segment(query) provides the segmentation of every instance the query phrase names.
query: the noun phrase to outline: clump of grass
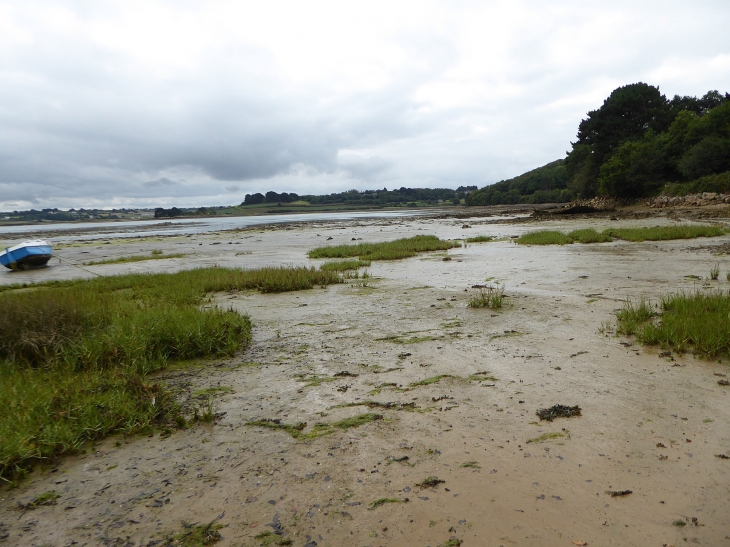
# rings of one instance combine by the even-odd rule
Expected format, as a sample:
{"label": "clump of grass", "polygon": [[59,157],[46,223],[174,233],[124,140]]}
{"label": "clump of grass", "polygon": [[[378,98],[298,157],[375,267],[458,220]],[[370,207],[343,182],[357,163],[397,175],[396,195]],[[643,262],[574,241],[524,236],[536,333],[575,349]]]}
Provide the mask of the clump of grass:
{"label": "clump of grass", "polygon": [[459,547],[462,545],[462,541],[460,539],[454,538],[452,537],[444,543],[438,546],[439,547]]}
{"label": "clump of grass", "polygon": [[558,432],[551,433],[546,433],[534,438],[527,440],[526,443],[538,443],[557,438],[564,437],[564,433]]}
{"label": "clump of grass", "polygon": [[362,267],[367,267],[371,265],[371,260],[362,260],[356,259],[354,260],[349,260],[329,262],[321,265],[320,268],[321,270],[330,271],[336,271],[340,272],[343,271],[356,270]]}
{"label": "clump of grass", "polygon": [[465,468],[470,468],[479,469],[481,468],[476,461],[469,461],[461,464],[460,467]]}
{"label": "clump of grass", "polygon": [[416,487],[423,488],[436,488],[440,484],[445,483],[445,480],[439,479],[435,476],[430,476],[420,482],[415,484]]}
{"label": "clump of grass", "polygon": [[[688,293],[679,293],[666,296],[661,299],[661,315],[647,313],[648,305],[633,306],[630,302],[617,314],[620,332],[627,334],[635,334],[640,341],[646,344],[656,344],[682,352],[690,349],[700,356],[711,357],[730,352],[730,294],[722,291],[706,292],[697,291]],[[652,320],[655,315],[658,319]]]}
{"label": "clump of grass", "polygon": [[479,235],[481,236],[470,237],[466,239],[466,243],[471,243],[490,242],[494,239],[490,236]]}
{"label": "clump of grass", "polygon": [[572,244],[573,240],[569,236],[557,231],[551,231],[540,231],[528,233],[521,236],[515,240],[517,244],[530,245],[557,245]]}
{"label": "clump of grass", "polygon": [[675,226],[631,228],[614,228],[605,230],[603,234],[628,241],[637,242],[648,241],[683,239],[688,239],[702,237],[711,237],[723,235],[728,232],[726,228],[714,226],[692,225],[685,225],[681,226]]}
{"label": "clump of grass", "polygon": [[710,270],[710,278],[713,280],[717,280],[719,277],[720,272],[720,268],[718,263],[716,263]]}
{"label": "clump of grass", "polygon": [[383,505],[393,503],[403,503],[403,500],[396,498],[379,498],[371,503],[368,509],[372,510]]}
{"label": "clump of grass", "polygon": [[335,273],[321,272],[312,268],[268,268],[261,270],[232,270],[220,268],[208,268],[169,274],[113,276],[33,285],[32,289],[0,291],[3,313],[0,317],[0,443],[0,480],[11,480],[22,475],[34,462],[46,461],[62,454],[79,450],[85,442],[116,432],[128,434],[167,424],[183,423],[180,410],[169,391],[159,383],[148,379],[149,374],[165,368],[171,361],[230,355],[250,343],[251,320],[233,311],[214,308],[202,309],[200,305],[208,294],[231,289],[257,289],[263,292],[297,290],[341,280]]}
{"label": "clump of grass", "polygon": [[642,297],[636,305],[631,300],[626,300],[621,310],[617,314],[618,323],[617,332],[621,334],[631,335],[636,334],[638,329],[645,326],[645,324],[657,315],[647,300]]}
{"label": "clump of grass", "polygon": [[18,503],[19,509],[26,511],[35,509],[41,506],[55,505],[57,501],[61,496],[57,492],[53,491],[46,491],[38,496],[34,499],[26,504]]}
{"label": "clump of grass", "polygon": [[152,255],[138,255],[118,257],[116,258],[84,262],[85,265],[93,265],[114,264],[135,262],[164,259],[180,258],[186,256],[184,253],[162,254],[162,251],[152,251]]}
{"label": "clump of grass", "polygon": [[478,294],[470,297],[467,304],[467,307],[472,308],[479,308],[500,309],[502,308],[505,296],[503,287],[488,287],[484,288],[480,288]]}
{"label": "clump of grass", "polygon": [[552,422],[555,418],[559,418],[563,417],[566,418],[578,416],[581,416],[581,408],[578,406],[555,405],[549,408],[539,409],[535,414],[542,420],[548,421]]}
{"label": "clump of grass", "polygon": [[600,233],[593,229],[578,229],[580,230],[575,230],[568,233],[568,237],[574,241],[582,244],[612,242],[612,238],[608,235],[604,233]]}
{"label": "clump of grass", "polygon": [[459,242],[442,240],[435,236],[420,235],[409,238],[400,239],[388,242],[370,243],[363,243],[352,245],[326,246],[311,250],[308,254],[309,258],[345,258],[358,257],[362,260],[395,260],[413,257],[418,253],[431,251],[444,250],[461,246]]}

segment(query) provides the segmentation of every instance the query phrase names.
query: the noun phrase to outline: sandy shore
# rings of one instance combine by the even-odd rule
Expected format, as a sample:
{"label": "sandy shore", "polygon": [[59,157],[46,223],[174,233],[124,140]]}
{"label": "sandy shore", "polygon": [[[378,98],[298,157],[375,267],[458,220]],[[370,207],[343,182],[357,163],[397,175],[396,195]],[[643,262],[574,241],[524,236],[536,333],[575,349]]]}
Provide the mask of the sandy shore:
{"label": "sandy shore", "polygon": [[[495,218],[379,220],[314,224],[199,235],[72,243],[59,248],[50,268],[0,276],[0,284],[133,272],[159,272],[206,265],[254,267],[277,264],[321,264],[306,258],[306,251],[319,245],[385,240],[427,233],[451,239],[487,234],[499,240],[369,267],[371,277],[324,289],[269,295],[243,292],[219,295],[218,304],[249,314],[254,322],[254,344],[238,357],[166,372],[164,378],[186,395],[210,387],[225,387],[215,398],[216,422],[161,436],[107,439],[85,454],[62,459],[56,468],[35,472],[17,488],[0,490],[0,535],[8,545],[93,545],[126,546],[150,545],[184,529],[182,523],[219,521],[222,546],[260,546],[262,531],[276,532],[296,546],[441,546],[452,538],[466,546],[679,545],[730,545],[730,461],[715,456],[730,453],[730,388],[717,385],[718,375],[730,374],[727,364],[678,355],[667,356],[604,329],[624,299],[695,289],[718,261],[722,278],[711,285],[726,290],[730,259],[721,253],[730,237],[681,241],[532,247],[516,246],[510,239],[530,230],[659,225],[683,221],[680,214],[663,214],[650,219],[605,217],[504,223]],[[303,442],[282,431],[244,425],[251,419],[277,419],[285,423],[330,423],[367,412],[379,413],[384,419]],[[500,311],[466,308],[473,286],[497,281],[506,288],[508,305]],[[77,268],[85,262],[148,252],[185,253],[185,258]],[[583,416],[542,422],[534,412],[555,404],[580,405]],[[62,494],[57,504],[21,513],[15,507],[50,489]],[[342,405],[371,401],[395,404],[389,409]],[[432,489],[415,486],[431,475],[445,481]],[[454,376],[413,388],[409,384],[440,375]],[[309,386],[303,379],[314,376],[337,379]],[[383,497],[399,500],[370,509],[371,503]],[[607,490],[633,493],[613,498]]]}

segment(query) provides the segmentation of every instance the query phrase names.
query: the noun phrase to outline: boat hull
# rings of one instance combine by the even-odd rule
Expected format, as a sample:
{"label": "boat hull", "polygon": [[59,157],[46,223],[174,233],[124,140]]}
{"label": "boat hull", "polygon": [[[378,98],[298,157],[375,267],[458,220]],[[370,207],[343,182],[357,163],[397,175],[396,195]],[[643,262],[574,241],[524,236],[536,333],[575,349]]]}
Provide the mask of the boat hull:
{"label": "boat hull", "polygon": [[22,270],[40,267],[46,265],[52,257],[52,250],[50,245],[44,245],[39,244],[16,247],[7,249],[0,254],[0,264],[12,270]]}

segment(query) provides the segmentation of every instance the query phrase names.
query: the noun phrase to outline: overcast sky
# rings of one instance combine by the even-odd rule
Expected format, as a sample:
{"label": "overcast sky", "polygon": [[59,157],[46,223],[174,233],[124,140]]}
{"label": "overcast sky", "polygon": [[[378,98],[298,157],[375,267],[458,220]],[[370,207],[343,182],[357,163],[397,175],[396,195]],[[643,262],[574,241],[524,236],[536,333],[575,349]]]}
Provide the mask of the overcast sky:
{"label": "overcast sky", "polygon": [[443,2],[390,0],[359,2],[170,0],[0,1],[0,210],[53,207],[195,206],[240,203],[246,193],[269,190],[319,194],[352,189],[483,186],[564,157],[581,119],[619,86],[640,81],[659,86],[665,95],[701,95],[709,90],[730,91],[730,1],[566,0]]}

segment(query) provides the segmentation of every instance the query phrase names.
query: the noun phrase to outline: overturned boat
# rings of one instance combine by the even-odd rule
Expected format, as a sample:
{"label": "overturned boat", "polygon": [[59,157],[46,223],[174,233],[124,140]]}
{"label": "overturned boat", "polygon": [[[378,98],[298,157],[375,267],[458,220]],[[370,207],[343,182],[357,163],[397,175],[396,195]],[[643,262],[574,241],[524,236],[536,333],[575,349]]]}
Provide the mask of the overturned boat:
{"label": "overturned boat", "polygon": [[12,270],[22,270],[44,266],[51,259],[52,255],[51,245],[47,242],[43,240],[33,240],[31,241],[26,241],[12,247],[8,247],[4,251],[0,252],[0,264]]}

